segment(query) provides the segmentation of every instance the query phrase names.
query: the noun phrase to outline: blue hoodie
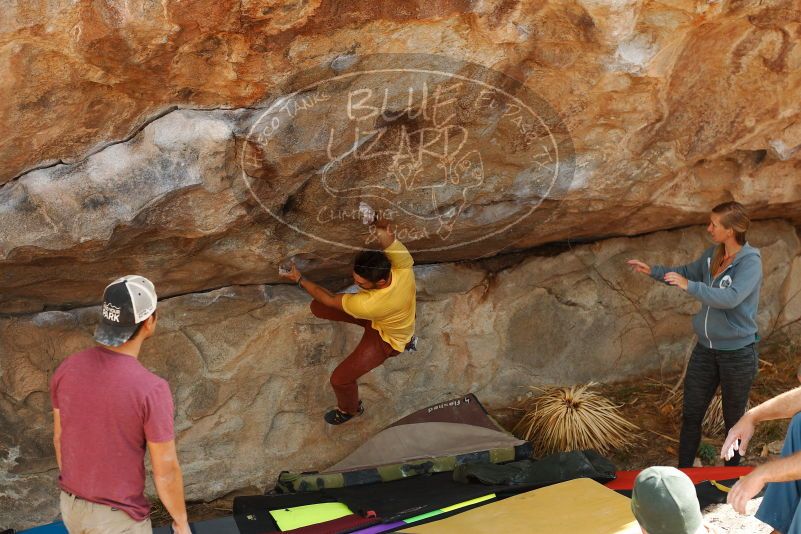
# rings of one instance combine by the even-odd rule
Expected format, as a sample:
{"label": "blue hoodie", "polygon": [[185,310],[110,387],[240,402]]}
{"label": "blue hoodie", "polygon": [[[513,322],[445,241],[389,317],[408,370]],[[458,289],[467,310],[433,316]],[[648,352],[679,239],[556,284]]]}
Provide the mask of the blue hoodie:
{"label": "blue hoodie", "polygon": [[760,251],[746,243],[737,254],[731,265],[713,278],[711,272],[711,262],[716,246],[708,248],[699,259],[687,265],[675,267],[653,266],[650,274],[653,278],[664,282],[664,275],[669,272],[676,272],[689,280],[687,292],[701,302],[703,306],[693,319],[693,326],[701,344],[711,349],[736,350],[757,341],[757,312],[762,276],[762,268]]}

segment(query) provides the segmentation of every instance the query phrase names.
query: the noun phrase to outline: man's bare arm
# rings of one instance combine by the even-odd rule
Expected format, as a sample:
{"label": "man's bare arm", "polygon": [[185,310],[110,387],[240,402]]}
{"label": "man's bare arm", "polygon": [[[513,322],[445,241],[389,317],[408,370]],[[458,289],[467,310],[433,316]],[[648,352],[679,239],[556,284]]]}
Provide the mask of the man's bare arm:
{"label": "man's bare arm", "polygon": [[798,387],[781,394],[767,401],[748,411],[755,421],[758,422],[769,420],[789,418],[793,417],[796,413],[801,412],[801,387]]}
{"label": "man's bare arm", "polygon": [[[732,456],[734,450],[738,450],[744,456],[758,423],[769,420],[789,418],[801,411],[801,387],[798,387],[777,396],[747,411],[729,432],[721,450],[721,458],[728,459]],[[747,502],[755,496],[769,482],[783,482],[801,479],[801,452],[768,462],[756,468],[749,474],[738,481],[729,493],[727,500],[738,513],[745,514]]]}
{"label": "man's bare arm", "polygon": [[732,488],[727,497],[727,501],[738,513],[745,514],[747,503],[759,493],[766,483],[773,482],[786,482],[801,479],[801,452],[793,455],[770,461],[757,467],[749,474],[741,478]]}
{"label": "man's bare arm", "polygon": [[739,451],[741,455],[745,454],[758,424],[763,421],[793,417],[796,413],[801,412],[801,386],[779,395],[747,411],[729,431],[721,449],[721,458],[726,459],[731,458],[735,450]]}
{"label": "man's bare arm", "polygon": [[53,412],[54,421],[53,442],[58,466],[60,471],[62,470],[61,447],[60,448],[61,438],[61,431],[62,433],[60,418],[60,412],[58,409],[54,409]]}
{"label": "man's bare arm", "polygon": [[374,223],[376,236],[382,250],[388,248],[395,240],[394,232],[389,221],[383,219],[377,218]]}
{"label": "man's bare arm", "polygon": [[342,303],[343,294],[336,294],[332,293],[326,289],[312,281],[305,278],[300,279],[300,285],[316,300],[326,306],[337,309],[343,310]]}
{"label": "man's bare arm", "polygon": [[305,290],[316,300],[326,306],[338,309],[343,311],[342,302],[343,294],[334,294],[316,283],[303,277],[294,264],[292,264],[291,269],[287,272],[281,274],[281,276],[299,284]]}
{"label": "man's bare arm", "polygon": [[801,479],[801,451],[789,456],[770,461],[755,468],[753,473],[764,482],[780,482],[795,481]]}
{"label": "man's bare arm", "polygon": [[182,473],[177,456],[175,441],[171,441],[159,443],[147,442],[151,458],[154,482],[159,498],[174,520],[173,529],[178,533],[190,533],[184,497],[184,491]]}

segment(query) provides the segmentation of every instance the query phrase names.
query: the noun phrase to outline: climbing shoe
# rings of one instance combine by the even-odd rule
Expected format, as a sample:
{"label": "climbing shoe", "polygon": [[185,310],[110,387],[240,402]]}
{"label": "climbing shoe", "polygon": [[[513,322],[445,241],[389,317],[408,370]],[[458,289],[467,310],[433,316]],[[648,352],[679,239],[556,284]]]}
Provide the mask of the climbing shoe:
{"label": "climbing shoe", "polygon": [[348,421],[356,416],[361,416],[364,412],[364,407],[362,401],[359,401],[359,408],[357,414],[350,414],[342,411],[337,408],[331,410],[325,414],[324,418],[327,423],[331,425],[339,425]]}

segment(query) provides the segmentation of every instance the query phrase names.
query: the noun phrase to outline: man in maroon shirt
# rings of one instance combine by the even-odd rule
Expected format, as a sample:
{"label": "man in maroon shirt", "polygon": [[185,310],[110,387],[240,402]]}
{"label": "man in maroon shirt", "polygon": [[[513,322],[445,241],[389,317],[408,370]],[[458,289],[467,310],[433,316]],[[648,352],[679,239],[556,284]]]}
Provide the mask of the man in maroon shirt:
{"label": "man in maroon shirt", "polygon": [[53,375],[50,386],[54,415],[54,444],[59,467],[60,505],[64,523],[71,534],[153,533],[149,517],[150,504],[144,496],[145,474],[144,463],[145,447],[150,451],[155,487],[162,502],[173,518],[173,529],[180,534],[190,534],[185,506],[182,474],[177,457],[174,438],[172,397],[167,382],[146,369],[138,360],[141,344],[155,332],[157,298],[152,282],[140,276],[124,276],[106,287],[103,298],[102,319],[94,334],[99,345],[67,357]]}

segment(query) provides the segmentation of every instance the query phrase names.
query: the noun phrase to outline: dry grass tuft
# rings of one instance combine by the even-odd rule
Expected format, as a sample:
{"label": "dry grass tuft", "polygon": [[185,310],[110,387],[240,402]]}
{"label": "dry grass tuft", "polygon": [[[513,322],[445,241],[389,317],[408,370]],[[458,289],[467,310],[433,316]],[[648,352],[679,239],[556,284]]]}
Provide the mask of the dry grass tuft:
{"label": "dry grass tuft", "polygon": [[[711,402],[707,410],[702,423],[702,429],[704,434],[708,436],[725,436],[725,423],[723,415],[722,400],[720,393],[716,393]],[[668,402],[672,405],[679,409],[678,413],[680,417],[680,409],[683,403],[683,388],[668,396]],[[749,400],[746,407],[746,411],[752,407],[751,401]]]}
{"label": "dry grass tuft", "polygon": [[[705,434],[710,435],[721,435],[725,433],[725,423],[723,415],[722,400],[720,395],[716,394],[713,398],[702,422],[702,429]],[[746,409],[746,410],[750,408],[750,402]]]}
{"label": "dry grass tuft", "polygon": [[535,455],[540,456],[557,452],[592,449],[604,454],[614,450],[625,450],[631,447],[639,438],[635,432],[640,428],[621,417],[619,407],[594,390],[596,383],[590,382],[589,384],[563,387],[530,388],[539,394],[524,401],[519,409],[525,413],[513,430],[518,437],[532,442]]}

